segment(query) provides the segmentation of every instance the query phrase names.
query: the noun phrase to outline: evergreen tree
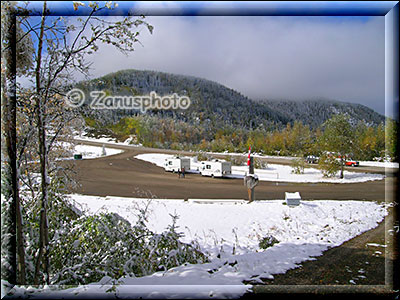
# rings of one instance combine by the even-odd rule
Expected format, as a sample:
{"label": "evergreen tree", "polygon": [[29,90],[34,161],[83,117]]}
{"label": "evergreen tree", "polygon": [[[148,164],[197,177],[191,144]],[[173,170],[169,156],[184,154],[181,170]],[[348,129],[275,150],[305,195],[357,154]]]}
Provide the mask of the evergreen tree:
{"label": "evergreen tree", "polygon": [[350,118],[346,115],[340,114],[334,116],[323,124],[324,131],[321,137],[321,143],[324,150],[328,152],[335,152],[335,156],[340,160],[341,171],[340,174],[340,178],[343,178],[344,168],[346,157],[352,152],[354,145],[354,132],[353,128],[350,123]]}

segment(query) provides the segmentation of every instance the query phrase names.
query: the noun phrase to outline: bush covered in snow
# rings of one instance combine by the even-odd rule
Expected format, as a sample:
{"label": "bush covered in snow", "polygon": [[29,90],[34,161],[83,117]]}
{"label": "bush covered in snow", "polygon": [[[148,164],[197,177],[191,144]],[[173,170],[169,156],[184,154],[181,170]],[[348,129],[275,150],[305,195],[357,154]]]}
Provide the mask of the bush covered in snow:
{"label": "bush covered in snow", "polygon": [[306,163],[303,157],[298,157],[300,158],[293,159],[291,162],[292,171],[290,171],[294,174],[304,174],[304,170]]}
{"label": "bush covered in snow", "polygon": [[212,159],[211,155],[203,152],[199,152],[197,155],[197,160],[200,161],[210,161]]}
{"label": "bush covered in snow", "polygon": [[[85,284],[100,281],[105,275],[115,279],[125,276],[140,277],[187,263],[202,263],[207,261],[207,257],[199,251],[197,246],[183,243],[179,240],[183,235],[177,231],[176,222],[177,216],[172,216],[172,223],[162,234],[157,234],[148,229],[146,222],[147,212],[143,210],[138,211],[138,221],[132,225],[126,220],[114,213],[104,213],[93,215],[87,215],[78,210],[73,203],[58,193],[50,193],[48,214],[49,218],[50,262],[50,284],[66,285]],[[39,207],[38,202],[29,197],[24,197],[24,210],[27,275],[27,283],[32,284],[35,270],[35,259],[39,241]]]}
{"label": "bush covered in snow", "polygon": [[246,165],[247,161],[247,157],[243,156],[231,155],[227,155],[223,158],[226,160],[230,162],[234,166],[241,166]]}
{"label": "bush covered in snow", "polygon": [[259,247],[262,249],[266,249],[273,246],[275,244],[280,242],[274,237],[275,236],[269,235],[263,238],[259,241]]}
{"label": "bush covered in snow", "polygon": [[123,276],[139,277],[151,274],[157,271],[164,270],[187,263],[197,263],[206,261],[205,256],[192,246],[179,241],[180,234],[175,231],[175,226],[170,226],[164,233],[156,234],[150,231],[142,220],[132,227],[130,223],[115,213],[103,213],[98,215],[82,216],[72,222],[69,230],[61,230],[57,232],[58,238],[54,240],[52,250],[52,264],[54,275],[51,282],[59,284],[85,284],[98,281],[105,276],[113,278],[119,278]]}
{"label": "bush covered in snow", "polygon": [[257,169],[266,169],[268,168],[268,164],[267,161],[256,157],[254,160],[254,167]]}

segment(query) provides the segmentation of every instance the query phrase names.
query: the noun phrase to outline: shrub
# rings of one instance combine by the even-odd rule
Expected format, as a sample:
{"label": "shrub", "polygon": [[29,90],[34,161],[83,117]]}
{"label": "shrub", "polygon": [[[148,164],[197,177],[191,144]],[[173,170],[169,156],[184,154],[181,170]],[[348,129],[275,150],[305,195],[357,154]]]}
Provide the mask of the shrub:
{"label": "shrub", "polygon": [[208,154],[203,152],[199,152],[197,155],[198,162],[199,161],[208,161],[212,159],[211,155]]}
{"label": "shrub", "polygon": [[259,241],[259,247],[262,249],[266,249],[273,246],[275,244],[280,242],[277,239],[271,235],[269,235],[263,238]]}
{"label": "shrub", "polygon": [[268,164],[267,161],[264,160],[259,158],[255,158],[254,161],[254,167],[257,169],[264,169],[268,168]]}
{"label": "shrub", "polygon": [[247,157],[246,157],[243,155],[226,155],[224,158],[225,160],[230,161],[233,166],[242,166],[246,164],[247,162]]}
{"label": "shrub", "polygon": [[292,171],[290,171],[294,174],[304,174],[304,170],[306,163],[303,157],[298,157],[300,158],[293,159],[291,162]]}

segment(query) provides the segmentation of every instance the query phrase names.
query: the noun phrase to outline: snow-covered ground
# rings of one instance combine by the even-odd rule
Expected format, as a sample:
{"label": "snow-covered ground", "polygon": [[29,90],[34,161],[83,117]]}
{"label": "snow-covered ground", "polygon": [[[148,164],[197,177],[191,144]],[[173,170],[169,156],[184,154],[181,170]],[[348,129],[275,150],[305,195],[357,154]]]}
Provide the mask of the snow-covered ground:
{"label": "snow-covered ground", "polygon": [[399,168],[399,163],[395,162],[391,162],[385,161],[386,162],[368,161],[359,161],[360,166],[369,166],[374,167],[391,168]]}
{"label": "snow-covered ground", "polygon": [[[123,152],[123,150],[107,147],[98,146],[85,145],[81,144],[73,144],[65,142],[60,142],[62,146],[63,147],[72,151],[74,155],[79,153],[82,154],[82,158],[85,159],[89,159],[107,156],[114,155]],[[68,159],[73,159],[73,155],[70,155],[72,156],[67,158]]]}
{"label": "snow-covered ground", "polygon": [[[381,162],[375,161],[359,161],[360,166],[370,166],[374,167],[391,168],[399,168],[399,163],[395,162],[385,161]],[[256,158],[273,159],[277,159],[292,160],[297,158],[299,157],[289,156],[281,156],[265,155],[255,153],[251,155]],[[243,153],[232,153],[225,151],[227,152],[203,152],[212,155],[214,154],[217,155],[238,156],[241,156],[246,157],[248,153],[247,152]]]}
{"label": "snow-covered ground", "polygon": [[79,145],[79,144],[75,146],[75,152],[73,153],[81,153],[84,159],[95,158],[112,155],[117,154],[123,152],[123,150],[113,148],[105,147],[104,148],[104,154],[103,151],[103,147],[84,145]]}
{"label": "snow-covered ground", "polygon": [[[359,161],[360,166],[370,166],[374,167],[391,168],[399,168],[399,163],[395,162],[385,161],[380,162],[376,161]],[[292,160],[297,158],[299,157],[289,156],[275,156],[253,153],[252,156],[256,158],[277,159]],[[215,154],[220,155],[237,156],[241,156],[246,157],[248,153],[247,152],[243,153],[232,153],[225,151],[227,152],[204,152],[211,155]]]}
{"label": "snow-covered ground", "polygon": [[[291,156],[285,156],[271,155],[267,155],[255,153],[252,153],[251,155],[256,158],[267,158],[275,159],[280,158],[278,159],[292,160],[297,158],[299,157]],[[248,152],[241,153],[235,152],[230,152],[226,151],[224,152],[203,152],[212,155],[214,154],[217,155],[238,156],[247,157],[248,153]]]}
{"label": "snow-covered ground", "polygon": [[[187,264],[143,277],[102,278],[99,282],[67,289],[56,290],[46,286],[42,289],[14,287],[14,297],[23,296],[33,298],[63,299],[98,295],[99,298],[132,298],[153,299],[168,298],[172,299],[193,298],[238,298],[251,289],[251,283],[259,281],[263,278],[273,279],[274,274],[282,274],[290,269],[298,267],[307,260],[314,260],[325,251],[377,226],[387,214],[387,205],[369,201],[341,201],[329,200],[301,201],[299,206],[291,207],[284,205],[285,201],[281,200],[258,201],[251,203],[241,200],[190,199],[186,202],[182,199],[154,199],[90,196],[73,194],[69,196],[79,208],[87,214],[97,214],[103,212],[115,212],[134,224],[137,219],[138,209],[148,208],[148,228],[157,233],[163,232],[172,221],[171,215],[180,216],[177,220],[178,231],[184,234],[180,241],[189,243],[195,241],[209,257],[209,262],[202,264]],[[272,236],[280,241],[267,249],[260,249],[258,241],[267,236]],[[371,242],[370,247],[386,247]]]}
{"label": "snow-covered ground", "polygon": [[127,145],[131,146],[136,147],[142,146],[142,144],[131,144],[132,139],[131,137],[126,139],[124,142],[118,142],[115,138],[107,137],[103,137],[99,138],[89,137],[84,134],[86,133],[81,133],[83,134],[77,134],[74,136],[74,140],[79,141],[83,141],[98,142],[110,145]]}
{"label": "snow-covered ground", "polygon": [[[255,169],[255,173],[261,181],[297,182],[298,183],[316,183],[320,182],[333,183],[347,183],[364,182],[374,180],[382,180],[385,176],[380,174],[376,174],[355,172],[344,171],[344,179],[337,178],[324,178],[320,170],[313,168],[304,168],[304,174],[292,174],[292,167],[286,165],[272,164],[268,164],[267,169]],[[149,153],[147,154],[138,154],[135,158],[150,162],[162,168],[166,158],[171,158],[173,155],[157,153]],[[242,178],[248,170],[248,166],[232,166],[232,175],[228,177]],[[196,170],[201,164],[191,157],[191,169]]]}
{"label": "snow-covered ground", "polygon": [[[184,265],[148,276],[136,278],[130,277],[120,278],[116,290],[118,296],[153,298],[167,297],[172,298],[233,298],[242,296],[251,286],[242,284],[244,280],[255,282],[263,278],[273,278],[273,274],[284,273],[288,270],[297,267],[306,260],[313,260],[331,247],[337,246],[358,235],[377,226],[387,213],[387,208],[374,202],[358,201],[301,201],[300,206],[288,207],[283,200],[247,202],[238,200],[234,201],[223,200],[211,202],[154,199],[150,200],[129,198],[87,196],[74,194],[69,196],[74,200],[89,214],[96,214],[104,211],[117,213],[128,220],[133,224],[136,220],[137,209],[148,205],[148,228],[155,232],[162,232],[171,222],[171,215],[178,215],[178,231],[184,232],[183,242],[197,241],[203,251],[210,256],[210,263]],[[105,277],[98,283],[62,291],[63,297],[69,294],[83,296],[87,293],[105,293],[112,282],[111,278]],[[265,250],[259,248],[259,240],[268,235],[273,236],[280,242]],[[52,296],[58,296],[55,291]]]}

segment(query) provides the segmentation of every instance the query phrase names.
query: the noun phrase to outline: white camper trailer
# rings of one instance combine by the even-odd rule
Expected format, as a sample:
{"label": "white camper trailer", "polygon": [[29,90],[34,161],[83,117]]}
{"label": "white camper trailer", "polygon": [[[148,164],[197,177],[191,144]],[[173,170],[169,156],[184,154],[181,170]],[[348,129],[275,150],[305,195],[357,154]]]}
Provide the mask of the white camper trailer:
{"label": "white camper trailer", "polygon": [[214,161],[210,161],[202,162],[202,164],[200,170],[202,176],[221,177],[228,175],[231,175],[231,163],[226,161],[216,160],[212,160]]}
{"label": "white camper trailer", "polygon": [[190,158],[185,158],[176,157],[172,158],[169,158],[165,160],[164,167],[165,171],[170,171],[175,172],[182,171],[182,168],[184,168],[186,172],[190,170]]}

